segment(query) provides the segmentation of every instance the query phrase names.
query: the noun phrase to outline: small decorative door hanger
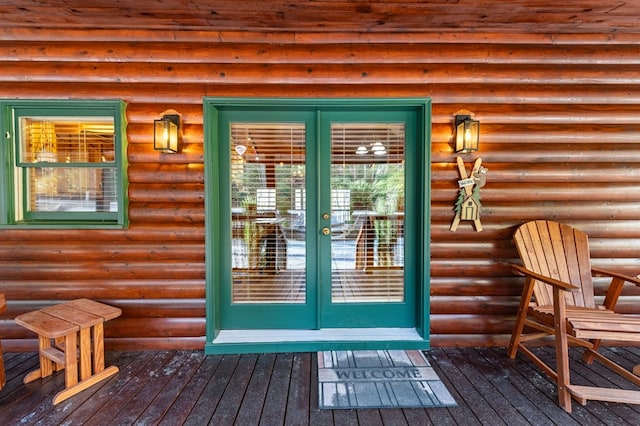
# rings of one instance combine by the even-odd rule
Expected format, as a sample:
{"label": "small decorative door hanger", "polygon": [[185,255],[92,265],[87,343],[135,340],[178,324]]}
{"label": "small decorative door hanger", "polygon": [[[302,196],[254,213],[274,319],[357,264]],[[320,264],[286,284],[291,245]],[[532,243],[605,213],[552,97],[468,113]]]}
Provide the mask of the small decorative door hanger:
{"label": "small decorative door hanger", "polygon": [[480,221],[480,210],[482,206],[480,200],[480,193],[479,189],[485,185],[488,169],[482,166],[482,158],[476,159],[474,163],[470,174],[468,174],[464,162],[461,157],[457,157],[457,164],[460,177],[458,181],[459,191],[459,195],[454,207],[455,215],[453,222],[450,228],[451,231],[455,232],[461,220],[468,221],[473,221],[476,231],[478,232],[482,231],[482,225]]}

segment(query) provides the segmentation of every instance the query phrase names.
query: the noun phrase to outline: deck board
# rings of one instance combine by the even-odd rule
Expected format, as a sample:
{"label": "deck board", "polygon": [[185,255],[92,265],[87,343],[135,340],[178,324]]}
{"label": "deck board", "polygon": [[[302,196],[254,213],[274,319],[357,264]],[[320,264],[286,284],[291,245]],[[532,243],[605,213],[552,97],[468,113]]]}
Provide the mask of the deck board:
{"label": "deck board", "polygon": [[286,408],[286,424],[297,425],[302,425],[308,422],[310,406],[309,400],[311,379],[311,361],[309,358],[313,355],[309,353],[296,353],[293,357],[291,380],[288,401]]}
{"label": "deck board", "polygon": [[197,352],[200,359],[196,369],[187,386],[183,388],[170,408],[171,413],[165,416],[158,424],[168,426],[179,424],[184,424],[192,411],[199,401],[205,399],[204,392],[210,380],[221,361],[222,357],[206,357],[203,352]]}
{"label": "deck board", "polygon": [[277,354],[273,371],[268,390],[267,395],[260,419],[260,424],[269,425],[275,425],[284,424],[286,409],[286,403],[290,385],[292,364],[293,360],[293,354],[289,353]]}
{"label": "deck board", "polygon": [[216,411],[221,398],[232,375],[240,359],[240,355],[224,355],[217,368],[212,373],[211,377],[190,413],[184,423],[186,424],[199,425],[207,424]]}
{"label": "deck board", "polygon": [[268,354],[263,354],[257,359],[253,373],[245,391],[243,400],[240,405],[238,415],[236,421],[237,424],[245,425],[256,424],[262,410],[266,397],[270,379],[273,371],[276,355],[277,354],[272,353]]}
{"label": "deck board", "polygon": [[465,375],[468,366],[464,364],[459,365],[455,363],[455,356],[450,356],[456,349],[452,348],[447,351],[442,353],[436,362],[441,366],[441,371],[436,370],[456,401],[463,410],[454,410],[456,423],[472,425],[477,424],[489,424],[498,425],[505,423],[490,406]]}
{"label": "deck board", "polygon": [[[505,348],[435,348],[427,353],[427,358],[457,402],[457,407],[429,409],[318,410],[317,356],[310,353],[295,353],[205,356],[202,351],[106,352],[107,363],[120,367],[118,374],[55,406],[51,404],[52,397],[64,386],[63,373],[27,384],[22,383],[23,376],[37,365],[37,353],[4,353],[8,385],[0,392],[0,417],[5,425],[101,424],[190,425],[367,425],[478,425],[482,424],[501,425],[635,425],[640,417],[640,405],[632,405],[591,401],[582,406],[574,402],[573,413],[566,413],[557,405],[555,385],[527,359],[519,355],[515,361],[507,358]],[[611,375],[601,364],[579,365],[580,353],[572,349],[573,379],[576,384],[602,384],[613,387],[624,384],[627,389],[635,388]],[[633,347],[605,349],[606,353],[628,367],[640,362],[640,349]],[[553,348],[541,348],[534,350],[546,359],[553,358]]]}
{"label": "deck board", "polygon": [[177,400],[181,392],[189,388],[193,377],[199,364],[205,355],[199,352],[188,352],[182,357],[174,359],[173,362],[184,361],[180,364],[174,365],[169,365],[165,372],[170,376],[163,388],[138,418],[136,422],[140,424],[157,424],[164,416],[169,407],[171,407],[173,402]]}
{"label": "deck board", "polygon": [[218,406],[209,423],[214,425],[223,424],[232,424],[237,415],[238,411],[254,370],[258,356],[254,354],[248,354],[240,358],[232,375],[229,380],[225,389],[221,396]]}
{"label": "deck board", "polygon": [[481,375],[493,385],[502,398],[508,399],[509,403],[517,407],[523,417],[533,424],[548,424],[552,422],[564,424],[574,424],[569,421],[572,419],[563,417],[555,419],[548,416],[549,410],[555,413],[557,405],[554,401],[545,400],[541,403],[535,398],[531,398],[530,395],[535,394],[537,389],[531,385],[521,373],[508,367],[497,372],[491,361],[491,356],[492,352],[486,350],[486,348],[480,348],[473,352],[469,351],[464,351],[470,364],[475,366]]}
{"label": "deck board", "polygon": [[456,350],[452,350],[458,358],[453,361],[460,365],[467,365],[467,369],[466,374],[469,379],[502,419],[510,419],[510,424],[525,424],[530,421],[536,424],[543,424],[550,420],[544,414],[527,403],[529,402],[524,396],[516,392],[514,393],[512,388],[500,389],[505,385],[509,386],[510,382],[499,380],[503,372],[495,370],[493,366],[485,362],[482,356],[475,352]]}

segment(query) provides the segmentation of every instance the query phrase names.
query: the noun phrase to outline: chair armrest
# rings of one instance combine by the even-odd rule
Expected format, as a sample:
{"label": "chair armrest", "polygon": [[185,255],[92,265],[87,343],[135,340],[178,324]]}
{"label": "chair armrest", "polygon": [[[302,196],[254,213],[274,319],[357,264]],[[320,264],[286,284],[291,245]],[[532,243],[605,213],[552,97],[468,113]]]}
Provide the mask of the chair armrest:
{"label": "chair armrest", "polygon": [[608,270],[592,267],[592,273],[595,276],[603,276],[612,278],[611,282],[607,291],[603,304],[607,309],[614,310],[616,304],[620,295],[621,295],[623,286],[625,282],[629,282],[635,284],[636,286],[640,286],[640,280],[639,278],[613,272]]}
{"label": "chair armrest", "polygon": [[525,276],[530,277],[538,281],[543,282],[552,286],[560,289],[566,291],[572,291],[579,290],[579,288],[570,284],[560,281],[550,277],[544,276],[529,270],[523,266],[515,264],[512,264],[512,268],[516,271]]}
{"label": "chair armrest", "polygon": [[630,275],[620,274],[612,271],[599,268],[595,267],[592,267],[592,273],[596,276],[603,276],[607,277],[616,278],[629,282],[636,285],[636,286],[640,286],[640,278],[631,276]]}

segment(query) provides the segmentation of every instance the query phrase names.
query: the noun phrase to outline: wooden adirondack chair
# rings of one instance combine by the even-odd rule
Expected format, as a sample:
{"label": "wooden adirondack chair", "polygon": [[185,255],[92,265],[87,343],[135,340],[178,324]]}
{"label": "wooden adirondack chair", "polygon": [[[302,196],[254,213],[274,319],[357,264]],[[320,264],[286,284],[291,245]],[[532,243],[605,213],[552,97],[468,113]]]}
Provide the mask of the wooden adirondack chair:
{"label": "wooden adirondack chair", "polygon": [[[571,413],[571,396],[584,405],[589,400],[596,400],[640,404],[640,391],[573,385],[570,381],[569,345],[584,347],[583,361],[590,363],[594,358],[640,387],[640,377],[599,353],[598,349],[602,341],[640,342],[640,318],[613,312],[625,281],[640,286],[640,280],[634,277],[608,272],[591,266],[587,234],[568,225],[540,220],[526,223],[519,227],[513,237],[523,265],[513,265],[514,272],[526,276],[525,284],[508,350],[509,357],[514,358],[519,349],[548,375],[557,382],[559,405]],[[532,352],[524,343],[552,336],[556,351],[556,370],[551,367]],[[592,276],[606,276],[612,279],[603,305],[595,305]]]}

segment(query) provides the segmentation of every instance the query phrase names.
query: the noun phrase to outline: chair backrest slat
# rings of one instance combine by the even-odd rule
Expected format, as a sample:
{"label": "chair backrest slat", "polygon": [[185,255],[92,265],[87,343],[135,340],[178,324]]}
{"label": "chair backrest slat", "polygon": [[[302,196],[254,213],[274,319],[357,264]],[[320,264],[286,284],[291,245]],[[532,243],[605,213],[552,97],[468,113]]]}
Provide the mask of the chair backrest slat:
{"label": "chair backrest slat", "polygon": [[[587,234],[570,226],[550,221],[539,220],[526,223],[519,227],[514,236],[514,242],[524,266],[535,272],[573,285],[582,289],[581,291],[567,292],[565,296],[569,305],[589,307],[594,307],[593,288],[588,240]],[[539,306],[552,305],[552,290],[550,286],[540,282],[536,282],[534,289],[535,301]]]}

